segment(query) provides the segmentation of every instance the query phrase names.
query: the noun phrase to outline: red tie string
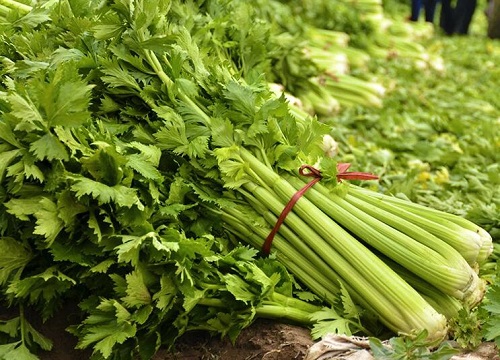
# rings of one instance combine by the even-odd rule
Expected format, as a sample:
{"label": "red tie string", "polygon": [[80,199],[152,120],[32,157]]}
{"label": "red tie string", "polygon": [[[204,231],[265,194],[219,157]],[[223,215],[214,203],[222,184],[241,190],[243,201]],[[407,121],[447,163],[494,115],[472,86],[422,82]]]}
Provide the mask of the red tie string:
{"label": "red tie string", "polygon": [[[267,237],[263,245],[262,250],[265,255],[269,254],[273,240],[283,222],[298,200],[315,184],[321,180],[322,176],[320,171],[312,166],[308,165],[302,165],[299,169],[299,174],[303,176],[313,177],[313,179],[293,195],[282,211],[272,230]],[[378,176],[369,173],[361,172],[348,172],[347,170],[351,164],[349,163],[337,163],[337,173],[336,177],[338,182],[342,180],[371,180],[378,179]]]}

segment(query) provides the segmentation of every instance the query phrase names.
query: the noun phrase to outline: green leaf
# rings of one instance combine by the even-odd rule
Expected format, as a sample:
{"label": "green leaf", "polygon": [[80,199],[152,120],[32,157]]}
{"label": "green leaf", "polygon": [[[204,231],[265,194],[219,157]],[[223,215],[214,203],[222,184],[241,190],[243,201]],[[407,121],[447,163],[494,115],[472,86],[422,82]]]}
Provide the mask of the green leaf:
{"label": "green leaf", "polygon": [[42,198],[38,204],[38,208],[34,214],[36,221],[36,225],[33,233],[35,234],[44,236],[48,247],[51,245],[58,235],[63,229],[64,225],[63,221],[59,218],[59,214],[57,206],[53,201],[47,198]]}
{"label": "green leaf", "polygon": [[127,306],[139,308],[139,307],[150,304],[152,299],[148,289],[144,281],[142,274],[138,270],[126,275],[127,288],[126,289],[127,296],[123,297],[122,300]]}
{"label": "green leaf", "polygon": [[34,196],[34,197],[18,199],[12,199],[3,205],[7,208],[7,212],[15,216],[20,220],[25,221],[29,221],[29,215],[33,215],[37,211],[39,204],[43,198],[42,196]]}
{"label": "green leaf", "polygon": [[65,190],[59,194],[57,201],[58,216],[64,223],[65,227],[72,229],[76,224],[77,220],[77,215],[84,213],[88,211],[87,207],[83,205],[77,201],[69,190]]}
{"label": "green leaf", "polygon": [[209,145],[209,136],[198,136],[195,138],[190,140],[189,144],[186,149],[184,149],[181,151],[189,156],[189,157],[194,158],[194,157],[205,158],[209,150],[208,143]]}
{"label": "green leaf", "polygon": [[234,130],[233,125],[228,119],[213,118],[211,122],[212,138],[212,145],[219,147],[229,147],[235,144],[234,136]]}
{"label": "green leaf", "polygon": [[98,273],[106,273],[110,266],[111,266],[116,263],[114,259],[108,259],[104,260],[90,269],[91,272]]}
{"label": "green leaf", "polygon": [[[17,336],[20,331],[20,323],[21,319],[19,316],[8,320],[0,320],[0,332],[7,334],[9,337],[13,338]],[[0,350],[0,354],[1,356],[1,352]]]}
{"label": "green leaf", "polygon": [[23,148],[23,146],[19,141],[17,137],[14,133],[12,129],[7,122],[1,121],[0,122],[0,139],[2,139],[7,143],[19,149]]}
{"label": "green leaf", "polygon": [[8,287],[6,293],[11,294],[18,298],[27,298],[31,304],[41,300],[44,300],[48,302],[55,298],[56,298],[76,284],[76,281],[57,270],[55,267],[50,267],[40,273],[11,282]]}
{"label": "green leaf", "polygon": [[43,23],[51,20],[47,9],[39,8],[34,8],[28,13],[14,22],[13,25],[20,28],[26,28],[24,29],[34,28]]}
{"label": "green leaf", "polygon": [[102,240],[103,236],[99,222],[94,212],[89,212],[89,216],[88,223],[89,229],[91,229],[96,237],[97,241],[99,244]]}
{"label": "green leaf", "polygon": [[234,274],[227,274],[223,276],[223,280],[226,285],[227,290],[234,296],[236,300],[239,300],[246,304],[250,303],[259,297],[251,291],[251,287],[245,280],[238,276]]}
{"label": "green leaf", "polygon": [[45,176],[41,169],[36,165],[35,164],[35,160],[34,156],[28,153],[24,154],[22,163],[24,166],[24,172],[27,178],[32,178],[39,181],[39,182],[43,182],[45,180]]}
{"label": "green leaf", "polygon": [[192,134],[188,134],[184,120],[177,114],[170,115],[171,109],[162,109],[161,116],[168,117],[165,125],[156,133],[154,135],[157,140],[157,144],[160,149],[172,150],[175,153],[192,157],[197,157],[204,158],[208,152],[209,135],[199,135],[192,128],[191,130]]}
{"label": "green leaf", "polygon": [[35,155],[38,160],[42,160],[46,159],[50,161],[53,160],[57,160],[68,161],[69,157],[68,153],[64,145],[59,141],[57,137],[50,133],[46,133],[46,134],[30,144],[30,151]]}
{"label": "green leaf", "polygon": [[197,204],[183,205],[185,204],[171,204],[161,207],[159,210],[160,213],[165,216],[170,216],[174,218],[178,218],[178,217],[183,211],[188,210],[192,208],[197,206]]}
{"label": "green leaf", "polygon": [[122,32],[123,32],[124,28],[123,24],[117,23],[119,24],[107,24],[97,25],[92,28],[93,33],[96,39],[101,40],[105,40],[119,36]]}
{"label": "green leaf", "polygon": [[140,154],[131,154],[127,156],[127,165],[145,178],[153,180],[159,180],[163,179],[163,178],[157,167],[146,159]]}
{"label": "green leaf", "polygon": [[39,126],[44,123],[44,119],[36,106],[31,100],[26,99],[17,93],[10,93],[7,98],[12,108],[11,114],[18,118],[22,122],[17,126],[23,125],[23,127],[27,125],[31,126],[31,130],[39,130],[43,129]]}
{"label": "green leaf", "polygon": [[115,250],[118,256],[118,262],[130,262],[134,266],[138,266],[139,259],[140,249],[144,241],[150,235],[143,236],[125,235],[120,236],[123,242],[123,244],[116,246]]}
{"label": "green leaf", "polygon": [[173,306],[173,301],[177,293],[177,289],[173,281],[168,273],[163,273],[160,280],[161,287],[159,291],[154,294],[152,298],[156,303],[156,307],[161,310],[167,310]]}
{"label": "green leaf", "polygon": [[316,312],[311,315],[311,319],[314,323],[313,328],[311,334],[314,339],[317,339],[329,333],[338,334],[353,335],[350,327],[351,321],[341,316],[337,311],[332,308],[324,308],[320,311]]}
{"label": "green leaf", "polygon": [[495,283],[489,287],[486,296],[486,300],[482,306],[483,309],[487,311],[487,315],[486,322],[483,329],[484,337],[489,341],[495,341],[498,347],[500,344],[500,277],[497,277]]}
{"label": "green leaf", "polygon": [[141,87],[134,77],[130,73],[126,68],[125,65],[121,64],[114,58],[110,60],[101,59],[100,61],[103,65],[102,70],[105,75],[100,78],[104,81],[110,88],[123,89],[127,93],[141,93]]}
{"label": "green leaf", "polygon": [[17,150],[4,151],[0,153],[0,181],[2,181],[4,175],[7,168],[10,164],[21,152],[20,150],[16,149]]}
{"label": "green leaf", "polygon": [[78,349],[84,349],[93,344],[94,352],[99,351],[105,359],[110,357],[115,346],[124,343],[126,340],[135,336],[137,330],[135,325],[127,322],[120,323],[106,323],[96,326],[85,327],[86,333],[80,340],[77,346]]}
{"label": "green leaf", "polygon": [[146,305],[141,307],[133,313],[132,317],[131,317],[133,321],[140,325],[143,325],[148,320],[154,309],[155,308],[151,305]]}
{"label": "green leaf", "polygon": [[111,309],[106,309],[111,303],[116,314],[115,315],[118,323],[121,323],[126,322],[131,319],[131,313],[121,304],[117,301],[111,300],[108,303],[104,302],[101,303],[98,308],[99,309],[104,311],[109,310],[113,310]]}
{"label": "green leaf", "polygon": [[153,247],[159,251],[161,251],[167,253],[167,254],[173,252],[178,251],[180,247],[178,242],[176,242],[166,241],[162,236],[156,237],[156,236],[152,238],[152,243]]}
{"label": "green leaf", "polygon": [[[87,109],[89,105],[90,96],[90,92],[93,86],[87,85],[82,81],[74,81],[70,82],[65,82],[60,85],[57,95],[55,99],[46,99],[46,101],[55,101],[54,105],[49,108],[53,111],[47,111],[48,122],[51,127],[59,126],[74,127],[81,126],[90,119],[90,114]],[[46,110],[48,110],[46,102],[45,105]],[[64,76],[62,72],[60,76]]]}
{"label": "green leaf", "polygon": [[384,345],[380,339],[372,337],[370,337],[369,340],[370,348],[375,359],[384,359],[388,360],[395,359],[400,359],[399,357],[395,357],[391,356],[391,350],[385,346]]}
{"label": "green leaf", "polygon": [[248,116],[254,116],[256,109],[256,96],[254,92],[249,88],[242,85],[234,81],[228,83],[224,92],[224,96],[230,101],[233,108]]}
{"label": "green leaf", "polygon": [[[1,345],[0,348],[0,355],[4,354],[3,355],[2,359],[7,360],[13,359],[18,360],[39,360],[39,357],[31,353],[29,349],[24,344],[19,342],[20,343],[14,343],[15,348],[11,346],[12,344]],[[21,344],[18,347],[17,344]],[[6,347],[2,349],[1,347]]]}
{"label": "green leaf", "polygon": [[140,359],[144,360],[148,359],[152,359],[159,349],[161,345],[161,337],[160,333],[155,331],[145,335],[141,336],[138,340],[138,344]]}
{"label": "green leaf", "polygon": [[25,321],[25,328],[31,337],[34,343],[39,344],[40,348],[46,351],[50,351],[51,350],[53,346],[53,342],[48,338],[43,335],[39,332],[27,321]]}
{"label": "green leaf", "polygon": [[137,196],[135,189],[126,187],[122,185],[109,186],[105,184],[86,178],[78,176],[79,177],[75,177],[75,181],[71,186],[71,190],[74,191],[77,198],[81,198],[85,195],[89,195],[93,198],[97,200],[100,205],[114,202],[116,205],[129,208],[135,205],[141,210],[145,209],[143,204],[142,204]]}
{"label": "green leaf", "polygon": [[349,293],[344,285],[340,280],[340,291],[341,293],[340,298],[343,310],[344,315],[348,318],[352,319],[359,318],[359,310],[356,306]]}
{"label": "green leaf", "polygon": [[[71,239],[68,243],[65,238],[61,237],[58,241],[54,241],[51,245],[49,250],[54,262],[69,261],[67,262],[76,263],[83,267],[87,267],[92,265],[91,261],[92,261],[88,253],[92,254],[95,248],[95,244],[87,244],[82,246]],[[89,252],[89,247],[91,249]]]}
{"label": "green leaf", "polygon": [[[177,153],[182,153],[180,149],[184,148],[189,144],[189,140],[187,139],[185,127],[183,121],[178,114],[172,115],[172,119],[156,133],[154,135],[158,142],[158,145],[161,149],[172,150]],[[165,113],[164,116],[168,116]]]}
{"label": "green leaf", "polygon": [[0,345],[0,358],[1,360],[5,360],[12,359],[11,357],[7,357],[7,355],[11,356],[10,355],[16,348],[21,342],[22,341],[18,341],[18,342],[3,344]]}
{"label": "green leaf", "polygon": [[115,148],[107,143],[101,142],[96,144],[102,147],[96,151],[95,154],[87,158],[82,159],[81,162],[86,170],[91,174],[94,179],[107,185],[112,186],[119,184],[123,177],[123,169],[120,167],[126,163],[125,157],[119,154]]}
{"label": "green leaf", "polygon": [[4,285],[7,283],[13,272],[16,272],[13,279],[19,279],[21,273],[26,265],[30,262],[33,257],[32,251],[18,241],[9,237],[0,237],[0,285]]}

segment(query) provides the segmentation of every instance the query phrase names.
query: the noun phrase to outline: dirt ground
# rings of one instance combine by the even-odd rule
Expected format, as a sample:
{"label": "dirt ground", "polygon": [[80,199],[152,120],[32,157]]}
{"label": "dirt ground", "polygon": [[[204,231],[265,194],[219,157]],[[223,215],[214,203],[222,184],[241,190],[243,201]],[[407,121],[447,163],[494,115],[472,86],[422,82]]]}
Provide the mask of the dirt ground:
{"label": "dirt ground", "polygon": [[172,354],[162,350],[155,356],[153,360],[210,360],[215,359],[226,360],[286,360],[303,359],[308,349],[313,343],[310,337],[309,330],[295,326],[264,320],[258,320],[242,332],[234,344],[226,340],[222,340],[217,337],[210,337],[203,333],[196,333],[186,334],[181,340]]}
{"label": "dirt ground", "polygon": [[[309,330],[299,327],[268,320],[259,319],[243,331],[233,345],[229,340],[211,336],[203,332],[191,332],[180,338],[174,351],[160,350],[152,360],[296,360],[303,360],[309,347],[314,344],[309,334]],[[29,319],[35,327],[55,343],[52,351],[40,354],[41,360],[86,360],[90,358],[90,351],[75,350],[76,340],[72,335],[65,331],[67,326],[76,322],[76,306],[69,306],[60,312],[60,316],[49,319],[46,323],[41,324],[33,318]],[[492,344],[483,344],[475,353],[463,354],[455,360],[500,360],[500,357]],[[0,307],[0,320],[7,319],[13,316],[12,312]]]}

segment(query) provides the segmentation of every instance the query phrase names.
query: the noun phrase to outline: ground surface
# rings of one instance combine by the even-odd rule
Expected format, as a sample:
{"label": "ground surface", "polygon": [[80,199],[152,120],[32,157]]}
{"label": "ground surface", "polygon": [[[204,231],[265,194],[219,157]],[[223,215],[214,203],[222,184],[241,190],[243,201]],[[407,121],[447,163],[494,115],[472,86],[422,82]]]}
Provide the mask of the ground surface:
{"label": "ground surface", "polygon": [[282,360],[303,359],[309,346],[313,344],[307,329],[289,325],[263,320],[258,320],[243,332],[234,345],[229,340],[220,340],[220,338],[212,338],[202,333],[196,333],[188,334],[182,339],[174,352],[169,353],[161,350],[153,360],[173,360],[218,359],[273,360]]}
{"label": "ground surface", "polygon": [[[229,340],[216,337],[210,337],[207,333],[199,332],[192,332],[187,334],[179,340],[174,351],[160,350],[152,360],[296,360],[303,360],[309,347],[314,343],[310,337],[308,330],[300,327],[268,320],[259,319],[243,331],[235,343],[233,345]],[[76,345],[76,338],[64,330],[70,325],[78,321],[76,317],[76,306],[69,306],[59,312],[59,316],[50,319],[42,325],[34,318],[29,319],[35,327],[54,342],[53,351],[41,354],[41,360],[88,360],[91,352],[73,349]],[[497,350],[489,343],[485,343],[473,353],[462,354],[455,360],[500,360]],[[0,307],[0,319],[3,320],[17,315]]]}

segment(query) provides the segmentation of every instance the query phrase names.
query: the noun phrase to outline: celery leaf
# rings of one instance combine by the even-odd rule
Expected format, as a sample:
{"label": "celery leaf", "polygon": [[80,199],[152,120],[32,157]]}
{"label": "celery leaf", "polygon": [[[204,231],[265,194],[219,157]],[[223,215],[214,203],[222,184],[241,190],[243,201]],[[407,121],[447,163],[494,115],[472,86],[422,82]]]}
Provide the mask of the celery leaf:
{"label": "celery leaf", "polygon": [[29,248],[28,248],[20,242],[12,238],[6,237],[0,237],[0,285],[4,285],[14,273],[14,278],[19,278],[23,270],[33,257],[33,255]]}

